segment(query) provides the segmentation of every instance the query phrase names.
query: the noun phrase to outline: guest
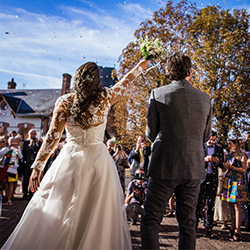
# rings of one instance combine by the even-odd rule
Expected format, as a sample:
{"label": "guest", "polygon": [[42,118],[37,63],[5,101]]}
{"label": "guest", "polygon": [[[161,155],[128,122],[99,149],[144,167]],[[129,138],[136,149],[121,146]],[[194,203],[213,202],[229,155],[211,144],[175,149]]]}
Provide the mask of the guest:
{"label": "guest", "polygon": [[215,202],[214,209],[214,219],[213,217],[214,222],[213,225],[217,225],[217,221],[222,221],[223,223],[220,229],[223,230],[228,229],[228,225],[227,224],[229,220],[230,222],[230,212],[229,205],[227,201],[221,200],[222,186],[223,186],[225,175],[226,177],[227,170],[223,172],[221,168],[219,168],[218,171],[218,177],[219,175],[218,182],[218,187],[217,189]]}
{"label": "guest", "polygon": [[139,136],[137,139],[137,143],[135,148],[132,149],[129,156],[129,162],[131,162],[130,170],[131,172],[131,179],[132,181],[135,177],[135,173],[138,168],[142,168],[147,177],[148,165],[149,161],[149,157],[151,153],[151,148],[147,146],[146,147],[145,139],[143,136]]}
{"label": "guest", "polygon": [[10,131],[9,136],[10,137],[15,137],[17,134],[17,132],[15,131]]}
{"label": "guest", "polygon": [[113,159],[116,165],[120,181],[124,193],[125,195],[125,168],[128,167],[129,167],[128,160],[127,161],[128,157],[127,155],[123,150],[123,149],[122,145],[118,144],[115,147],[115,153],[113,155]]}
{"label": "guest", "polygon": [[201,218],[200,213],[203,200],[205,198],[205,204],[207,203],[205,232],[204,236],[213,238],[217,235],[212,232],[214,212],[214,206],[216,195],[218,184],[218,167],[223,168],[222,162],[224,161],[224,153],[222,148],[217,145],[216,146],[217,134],[215,131],[212,131],[211,137],[208,141],[204,146],[206,177],[201,184],[196,209],[196,229],[198,226],[200,216]]}
{"label": "guest", "polygon": [[[248,188],[249,193],[250,191],[250,157],[247,161],[247,176]],[[248,199],[247,205],[248,217],[248,221],[246,227],[246,231],[250,231],[250,199]]]}
{"label": "guest", "polygon": [[63,148],[63,144],[62,143],[58,143],[53,152],[50,156],[46,164],[44,169],[43,176],[44,176],[51,166],[52,164],[55,160],[59,154],[62,148]]}
{"label": "guest", "polygon": [[[6,137],[2,136],[0,138],[0,177],[4,184],[5,183],[4,187],[5,185],[6,187],[6,182],[7,182],[6,178],[7,166],[5,166],[5,158],[6,152],[7,154],[9,150],[9,146],[8,148],[5,140],[5,138]],[[2,194],[3,199],[7,198],[3,196],[3,190],[1,190],[0,193],[1,196]]]}
{"label": "guest", "polygon": [[125,199],[125,203],[126,207],[127,217],[131,219],[131,223],[132,225],[136,225],[138,217],[141,213],[143,208],[143,204],[145,197],[145,191],[147,186],[143,185],[145,180],[145,174],[143,170],[144,169],[138,168],[135,173],[135,179],[130,182],[127,189],[127,194]]}
{"label": "guest", "polygon": [[115,152],[113,149],[114,145],[114,141],[110,139],[109,139],[106,144],[110,155],[111,155],[112,157]]}
{"label": "guest", "polygon": [[[9,148],[10,150],[7,154],[7,158],[5,162],[8,168],[7,171],[7,178],[6,189],[7,203],[8,205],[12,205],[12,201],[11,200],[14,193],[14,187],[15,187],[18,180],[18,174],[17,170],[19,165],[18,161],[20,158],[21,160],[23,156],[19,145],[18,144],[17,140],[13,137],[10,137],[9,140]],[[16,170],[16,172],[15,177],[10,176],[8,170],[11,168]]]}
{"label": "guest", "polygon": [[170,211],[164,216],[168,217],[174,217],[174,208],[175,196],[173,193],[171,197],[169,200],[169,207]]}
{"label": "guest", "polygon": [[239,241],[241,238],[241,233],[240,228],[242,220],[242,213],[241,202],[248,201],[248,190],[247,183],[245,175],[247,168],[247,160],[246,155],[241,153],[239,141],[236,139],[229,139],[228,144],[229,152],[231,152],[227,156],[227,162],[223,163],[223,165],[228,171],[225,178],[223,186],[222,195],[222,200],[229,202],[231,219],[231,227],[229,235],[229,239],[232,241]]}
{"label": "guest", "polygon": [[[19,159],[18,175],[18,179],[21,181],[21,185],[20,190],[22,193],[22,187],[23,175],[23,171],[24,167],[23,158],[21,159]],[[24,138],[24,137],[22,133],[18,133],[15,137],[15,140],[16,138],[18,144],[20,147],[21,151],[23,150]],[[17,181],[14,185],[14,194],[17,187]]]}
{"label": "guest", "polygon": [[29,136],[28,140],[25,140],[23,146],[23,161],[24,165],[23,174],[23,195],[22,199],[24,200],[29,199],[33,196],[32,192],[29,193],[30,198],[29,196],[28,198],[28,191],[29,179],[32,171],[31,166],[35,160],[37,154],[42,144],[42,142],[36,138],[36,136],[37,134],[35,129],[31,129],[29,132]]}

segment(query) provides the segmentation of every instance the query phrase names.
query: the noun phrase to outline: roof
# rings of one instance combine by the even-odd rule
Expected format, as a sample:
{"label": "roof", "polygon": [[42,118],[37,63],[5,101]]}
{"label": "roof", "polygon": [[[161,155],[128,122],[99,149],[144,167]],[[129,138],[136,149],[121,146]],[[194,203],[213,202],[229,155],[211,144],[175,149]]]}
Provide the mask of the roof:
{"label": "roof", "polygon": [[0,94],[1,94],[16,116],[46,116],[50,115],[53,111],[55,103],[57,99],[61,94],[61,89],[42,89],[24,90],[10,89],[5,90],[0,90]]}
{"label": "roof", "polygon": [[117,82],[117,78],[113,79],[112,80],[111,74],[114,69],[113,67],[98,66],[100,70],[101,74],[101,76],[102,86],[111,87]]}
{"label": "roof", "polygon": [[[61,89],[33,89],[27,90],[9,89],[4,90],[0,90],[0,96],[1,94],[13,112],[15,116],[33,116],[31,117],[37,116],[41,117],[42,116],[49,116],[53,111],[55,103],[58,98],[61,94]],[[117,81],[117,79],[112,79],[111,75],[113,68],[112,67],[98,66],[100,70],[101,74],[102,85],[108,87],[113,86]]]}

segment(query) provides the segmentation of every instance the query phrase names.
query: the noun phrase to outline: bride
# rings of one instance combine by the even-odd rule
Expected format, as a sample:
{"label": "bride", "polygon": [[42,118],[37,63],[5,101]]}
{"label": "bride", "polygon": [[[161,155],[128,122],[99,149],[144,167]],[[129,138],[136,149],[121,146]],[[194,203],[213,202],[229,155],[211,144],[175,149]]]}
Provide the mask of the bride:
{"label": "bride", "polygon": [[[140,61],[136,66],[111,88],[101,87],[100,71],[97,65],[91,62],[84,64],[77,69],[74,81],[74,92],[59,97],[56,103],[50,128],[35,161],[32,166],[33,170],[29,184],[32,191],[36,192],[27,207],[19,223],[4,245],[2,249],[132,249],[130,234],[127,223],[124,201],[124,197],[115,165],[103,141],[107,118],[110,107],[121,98],[130,84],[148,65],[148,61]],[[48,158],[59,141],[65,127],[67,132],[67,143],[62,150],[44,177],[40,186],[40,176]]]}

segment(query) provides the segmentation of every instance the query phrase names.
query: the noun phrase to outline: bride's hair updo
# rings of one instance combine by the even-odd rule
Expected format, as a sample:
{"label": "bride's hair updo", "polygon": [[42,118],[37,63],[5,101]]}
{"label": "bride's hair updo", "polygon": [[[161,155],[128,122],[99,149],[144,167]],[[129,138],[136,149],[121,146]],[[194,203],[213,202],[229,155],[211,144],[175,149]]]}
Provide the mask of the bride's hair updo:
{"label": "bride's hair updo", "polygon": [[89,62],[80,66],[76,71],[74,79],[74,84],[73,88],[76,96],[73,102],[72,109],[72,113],[76,121],[84,127],[88,127],[88,120],[93,116],[89,111],[89,107],[92,103],[96,108],[100,103],[100,94],[105,92],[104,88],[101,86],[101,82],[100,71],[96,63]]}

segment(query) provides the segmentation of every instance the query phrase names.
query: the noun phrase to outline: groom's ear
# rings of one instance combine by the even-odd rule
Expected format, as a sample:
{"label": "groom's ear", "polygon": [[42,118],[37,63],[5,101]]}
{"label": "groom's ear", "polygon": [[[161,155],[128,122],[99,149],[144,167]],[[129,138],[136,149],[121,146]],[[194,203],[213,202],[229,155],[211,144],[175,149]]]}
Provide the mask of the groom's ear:
{"label": "groom's ear", "polygon": [[187,76],[190,76],[191,74],[191,68],[189,68],[187,72]]}

